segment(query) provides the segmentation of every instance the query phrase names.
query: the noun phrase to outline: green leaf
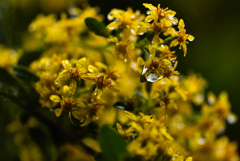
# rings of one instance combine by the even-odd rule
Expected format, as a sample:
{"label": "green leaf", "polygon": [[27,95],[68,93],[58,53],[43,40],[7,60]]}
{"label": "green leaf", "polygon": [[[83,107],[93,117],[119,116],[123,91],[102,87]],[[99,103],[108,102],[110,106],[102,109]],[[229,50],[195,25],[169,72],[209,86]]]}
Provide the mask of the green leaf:
{"label": "green leaf", "polygon": [[23,67],[19,66],[15,66],[17,67],[14,67],[13,72],[16,76],[25,81],[31,82],[35,82],[39,80],[39,78],[35,75],[29,71],[24,67],[22,66]]}
{"label": "green leaf", "polygon": [[91,17],[89,17],[85,19],[85,23],[89,30],[93,32],[97,35],[102,36],[107,38],[111,35],[110,34],[108,30],[104,24],[96,19]]}
{"label": "green leaf", "polygon": [[135,46],[136,48],[140,48],[145,49],[143,48],[148,48],[149,41],[148,41],[147,37],[143,38],[142,40],[138,41],[136,45]]}
{"label": "green leaf", "polygon": [[149,42],[151,42],[154,36],[154,32],[149,30],[149,31],[145,33],[147,38]]}
{"label": "green leaf", "polygon": [[0,95],[4,96],[10,99],[12,102],[24,104],[25,105],[33,103],[38,104],[39,96],[39,95],[31,84],[28,83],[14,77],[4,69],[2,68],[0,68],[0,76],[1,74],[0,81]]}
{"label": "green leaf", "polygon": [[125,157],[129,157],[130,155],[126,148],[125,142],[124,142],[123,138],[120,137],[115,130],[114,130],[107,125],[103,125],[103,126],[100,131],[99,138],[100,144],[102,151],[102,155],[104,159],[104,161],[123,161]]}
{"label": "green leaf", "polygon": [[29,51],[24,52],[24,54],[20,57],[18,61],[18,65],[30,66],[29,65],[29,64],[40,57],[42,53],[42,50],[40,50],[36,51],[29,52]]}

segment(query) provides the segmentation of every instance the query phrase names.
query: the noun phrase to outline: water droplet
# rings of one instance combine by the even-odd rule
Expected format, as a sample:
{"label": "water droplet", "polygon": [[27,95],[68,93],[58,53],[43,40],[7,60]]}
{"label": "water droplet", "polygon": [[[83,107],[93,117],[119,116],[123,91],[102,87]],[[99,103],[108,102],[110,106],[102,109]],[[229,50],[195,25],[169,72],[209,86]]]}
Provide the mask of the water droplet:
{"label": "water droplet", "polygon": [[127,62],[127,59],[124,59],[124,62]]}
{"label": "water droplet", "polygon": [[6,99],[3,99],[3,101],[6,101]]}
{"label": "water droplet", "polygon": [[56,86],[58,83],[58,81],[55,81]]}
{"label": "water droplet", "polygon": [[147,81],[152,82],[154,82],[161,79],[163,76],[156,76],[155,73],[150,73],[150,74],[147,78],[146,76]]}
{"label": "water droplet", "polygon": [[233,124],[236,123],[237,119],[235,115],[233,114],[229,114],[227,118],[227,120],[229,124]]}
{"label": "water droplet", "polygon": [[211,106],[215,101],[215,100],[213,96],[211,95],[209,96],[208,97],[208,102]]}
{"label": "water droplet", "polygon": [[224,130],[225,132],[225,126],[224,128],[223,126],[219,128],[217,132],[219,136],[220,135],[223,134]]}
{"label": "water droplet", "polygon": [[201,137],[203,138],[198,139],[198,141],[197,141],[199,145],[201,145],[205,144],[205,138]]}
{"label": "water droplet", "polygon": [[[164,77],[161,75],[157,75],[153,72],[151,72],[149,76],[146,77],[147,81],[150,82],[154,82],[159,80]],[[149,69],[145,68],[145,65],[143,68],[142,75],[146,73],[148,70]]]}
{"label": "water droplet", "polygon": [[116,108],[123,109],[124,111],[125,107],[123,106],[115,106]]}

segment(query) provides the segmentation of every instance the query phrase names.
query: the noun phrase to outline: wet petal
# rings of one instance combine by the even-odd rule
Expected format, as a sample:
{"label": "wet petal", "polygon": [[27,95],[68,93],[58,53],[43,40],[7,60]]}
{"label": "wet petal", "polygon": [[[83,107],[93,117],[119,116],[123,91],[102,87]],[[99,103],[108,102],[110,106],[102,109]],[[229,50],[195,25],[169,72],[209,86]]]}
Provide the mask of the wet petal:
{"label": "wet petal", "polygon": [[175,39],[170,43],[170,47],[174,47],[178,45],[179,43],[177,39]]}
{"label": "wet petal", "polygon": [[88,68],[89,72],[94,73],[99,73],[99,72],[96,67],[95,67],[91,65],[89,65]]}
{"label": "wet petal", "polygon": [[189,34],[187,39],[190,41],[193,41],[195,39],[194,36],[190,35]]}
{"label": "wet petal", "polygon": [[153,20],[152,16],[150,15],[149,15],[145,18],[145,22],[149,22]]}
{"label": "wet petal", "polygon": [[65,85],[63,87],[63,91],[64,95],[69,96],[70,94],[70,90],[69,86]]}
{"label": "wet petal", "polygon": [[140,57],[138,57],[137,61],[139,65],[144,65],[144,60]]}
{"label": "wet petal", "polygon": [[58,83],[58,81],[69,77],[69,72],[67,70],[63,70],[58,76],[55,82],[56,83]]}
{"label": "wet petal", "polygon": [[64,60],[63,59],[62,64],[64,68],[64,69],[69,70],[67,69],[71,68],[71,65],[68,60]]}
{"label": "wet petal", "polygon": [[81,109],[80,109],[77,111],[73,111],[72,114],[74,117],[75,118],[79,120],[83,120],[84,118],[87,114],[87,110],[83,108]]}
{"label": "wet petal", "polygon": [[103,91],[100,89],[96,88],[94,92],[94,95],[98,98],[96,99],[101,99]]}
{"label": "wet petal", "polygon": [[62,114],[62,108],[58,108],[54,110],[55,115],[58,117]]}
{"label": "wet petal", "polygon": [[96,75],[92,73],[88,73],[81,76],[82,79],[86,79],[90,80],[95,81],[95,79]]}
{"label": "wet petal", "polygon": [[109,68],[104,64],[100,62],[96,62],[95,65],[106,70]]}
{"label": "wet petal", "polygon": [[111,22],[108,26],[107,24],[107,28],[110,30],[113,30],[118,28],[119,23],[114,21],[115,22]]}
{"label": "wet petal", "polygon": [[143,7],[144,6],[150,10],[157,10],[157,8],[151,4],[145,3],[143,3]]}
{"label": "wet petal", "polygon": [[140,22],[140,27],[138,31],[137,30],[137,35],[141,35],[145,33],[149,30],[151,29],[151,25],[148,23]]}
{"label": "wet petal", "polygon": [[160,40],[158,34],[155,34],[152,40],[152,44],[154,48],[157,48],[159,44]]}
{"label": "wet petal", "polygon": [[114,84],[112,84],[108,86],[109,89],[115,92],[119,92],[119,91],[118,87]]}
{"label": "wet petal", "polygon": [[81,69],[82,67],[86,61],[86,57],[82,57],[84,58],[79,59],[76,65],[76,66],[79,70],[80,67]]}
{"label": "wet petal", "polygon": [[127,116],[128,116],[130,120],[136,121],[137,119],[137,118],[133,113],[126,111],[125,112]]}
{"label": "wet petal", "polygon": [[69,89],[70,87],[70,94],[73,95],[74,95],[75,92],[77,87],[77,83],[76,80],[71,80],[70,85]]}
{"label": "wet petal", "polygon": [[185,56],[186,56],[187,50],[187,48],[186,43],[183,43],[181,44],[183,49],[184,55]]}
{"label": "wet petal", "polygon": [[59,96],[55,95],[51,95],[50,97],[50,101],[51,100],[54,102],[60,102],[61,100]]}

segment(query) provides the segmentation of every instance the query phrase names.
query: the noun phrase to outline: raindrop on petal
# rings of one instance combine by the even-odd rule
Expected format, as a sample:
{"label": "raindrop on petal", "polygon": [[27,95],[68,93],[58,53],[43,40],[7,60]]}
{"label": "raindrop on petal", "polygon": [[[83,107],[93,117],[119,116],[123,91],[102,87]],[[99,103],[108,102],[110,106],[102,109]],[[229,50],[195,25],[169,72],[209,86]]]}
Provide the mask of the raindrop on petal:
{"label": "raindrop on petal", "polygon": [[[148,82],[154,82],[159,80],[164,77],[162,76],[164,75],[157,75],[153,72],[151,72],[149,76],[145,77],[146,78]],[[145,68],[145,65],[143,68],[142,75],[146,73],[148,70],[149,69]]]}
{"label": "raindrop on petal", "polygon": [[148,82],[154,82],[159,80],[164,76],[157,75],[154,73],[149,73],[151,74],[147,77],[146,78]]}

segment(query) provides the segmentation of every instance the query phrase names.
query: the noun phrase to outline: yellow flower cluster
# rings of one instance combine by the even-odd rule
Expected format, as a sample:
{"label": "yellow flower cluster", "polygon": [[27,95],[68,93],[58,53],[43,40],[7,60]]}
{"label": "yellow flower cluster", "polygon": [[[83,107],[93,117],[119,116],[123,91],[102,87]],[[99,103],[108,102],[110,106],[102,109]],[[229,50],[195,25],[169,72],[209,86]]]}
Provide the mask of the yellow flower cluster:
{"label": "yellow flower cluster", "polygon": [[[156,7],[151,4],[145,3],[143,4],[148,10],[147,15],[141,14],[139,10],[134,12],[130,7],[126,10],[114,9],[109,13],[108,18],[112,22],[102,29],[102,16],[97,14],[97,9],[86,5],[83,9],[69,8],[68,13],[62,13],[58,19],[55,14],[45,15],[39,15],[29,26],[30,35],[23,44],[33,44],[28,46],[23,45],[24,51],[41,51],[41,56],[30,63],[30,72],[35,74],[40,79],[34,83],[34,87],[39,95],[39,102],[43,108],[47,108],[59,118],[66,113],[72,124],[83,127],[96,122],[100,127],[106,123],[116,128],[126,143],[127,150],[131,153],[131,157],[135,159],[170,161],[215,160],[222,161],[229,160],[234,161],[239,159],[236,143],[230,142],[226,136],[220,137],[226,126],[226,120],[231,124],[237,122],[237,116],[230,111],[231,106],[226,92],[222,92],[217,99],[213,93],[204,94],[207,82],[199,75],[192,73],[186,76],[181,75],[176,69],[177,65],[177,57],[173,48],[179,45],[179,49],[183,49],[184,57],[188,51],[186,45],[195,38],[186,32],[184,21],[175,17],[176,12],[165,8],[161,8],[160,4]],[[18,61],[14,52],[1,47],[0,51],[5,54],[0,60],[0,66],[9,70]],[[75,150],[75,146],[67,145],[65,150]],[[93,149],[99,149],[99,145],[94,145]],[[103,36],[103,32],[108,33]]]}

